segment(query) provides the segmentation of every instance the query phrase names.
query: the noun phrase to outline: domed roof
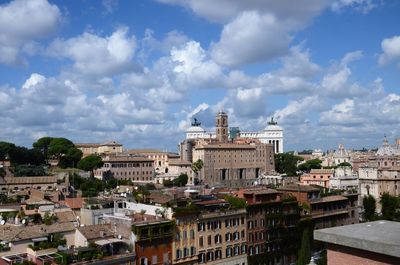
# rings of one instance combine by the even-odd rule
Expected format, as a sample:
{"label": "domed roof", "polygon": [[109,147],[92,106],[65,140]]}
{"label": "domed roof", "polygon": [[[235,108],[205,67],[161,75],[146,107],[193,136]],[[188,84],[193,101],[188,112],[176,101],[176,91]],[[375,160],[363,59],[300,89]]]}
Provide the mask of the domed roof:
{"label": "domed roof", "polygon": [[378,150],[376,154],[379,156],[383,156],[388,155],[388,156],[393,155],[400,155],[400,148],[399,150],[398,146],[393,146],[389,145],[389,144],[385,136],[382,146],[378,149]]}
{"label": "domed roof", "polygon": [[338,149],[334,152],[333,156],[339,158],[344,157],[348,157],[349,155],[347,150],[345,149],[343,144],[339,144],[339,145]]}

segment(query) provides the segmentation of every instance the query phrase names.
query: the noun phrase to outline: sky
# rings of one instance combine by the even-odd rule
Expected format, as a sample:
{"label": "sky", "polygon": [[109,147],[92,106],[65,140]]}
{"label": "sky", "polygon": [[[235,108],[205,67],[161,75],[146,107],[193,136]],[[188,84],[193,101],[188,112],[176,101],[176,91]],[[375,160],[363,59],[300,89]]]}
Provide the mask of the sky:
{"label": "sky", "polygon": [[229,114],[229,125],[240,127],[242,131],[262,131],[272,116],[284,130],[284,150],[333,149],[341,142],[348,148],[379,147],[385,134],[392,143],[400,134],[400,15],[400,1],[392,0],[201,0],[75,0],[18,0],[8,1],[0,0],[0,140],[28,146],[42,136],[65,137],[79,143],[99,143],[109,140],[119,141],[127,148],[156,148],[175,152],[195,116],[206,130],[212,130],[216,113],[222,109]]}

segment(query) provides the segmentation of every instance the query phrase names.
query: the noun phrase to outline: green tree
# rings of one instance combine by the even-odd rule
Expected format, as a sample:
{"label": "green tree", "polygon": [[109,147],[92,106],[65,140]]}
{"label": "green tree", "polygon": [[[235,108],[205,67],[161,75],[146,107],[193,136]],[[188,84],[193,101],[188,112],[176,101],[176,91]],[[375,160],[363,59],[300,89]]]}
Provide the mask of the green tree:
{"label": "green tree", "polygon": [[301,247],[299,251],[298,258],[296,264],[299,265],[305,265],[309,264],[311,258],[311,254],[310,239],[309,229],[307,226],[303,231],[302,239],[301,243]]}
{"label": "green tree", "polygon": [[180,174],[177,178],[173,180],[173,186],[175,186],[182,187],[186,185],[188,181],[188,177],[187,174]]}
{"label": "green tree", "polygon": [[275,170],[280,173],[282,174],[286,174],[289,176],[298,176],[297,172],[298,170],[297,165],[299,161],[305,160],[301,157],[293,155],[293,153],[289,152],[287,153],[277,154],[273,157],[275,157]]}
{"label": "green tree", "polygon": [[69,140],[65,138],[53,138],[50,142],[48,148],[48,153],[49,155],[54,157],[59,158],[67,153],[69,149],[74,147],[74,144]]}
{"label": "green tree", "polygon": [[42,166],[32,165],[16,165],[14,175],[19,177],[24,176],[43,176],[47,174]]}
{"label": "green tree", "polygon": [[46,163],[48,163],[48,152],[49,146],[51,142],[53,139],[53,137],[43,137],[39,139],[34,143],[33,142],[33,147],[36,149],[40,150],[45,158],[46,159]]}
{"label": "green tree", "polygon": [[60,167],[64,168],[69,167],[76,167],[78,163],[81,159],[83,154],[82,151],[74,147],[71,147],[67,152],[65,155],[60,158]]}
{"label": "green tree", "polygon": [[299,165],[298,168],[299,170],[303,171],[308,172],[312,169],[320,169],[322,161],[318,159],[313,159],[309,160],[304,163]]}
{"label": "green tree", "polygon": [[381,196],[381,199],[380,201],[382,206],[382,218],[386,220],[396,221],[400,221],[400,204],[399,197],[393,196],[386,192]]}
{"label": "green tree", "polygon": [[363,216],[365,221],[372,221],[376,219],[376,202],[375,198],[371,195],[369,195],[363,197],[363,205],[364,211]]}
{"label": "green tree", "polygon": [[347,162],[343,162],[339,164],[338,163],[337,167],[351,167],[351,164]]}
{"label": "green tree", "polygon": [[86,171],[90,171],[91,176],[93,179],[94,173],[93,174],[94,169],[96,169],[102,167],[104,163],[103,162],[100,156],[94,155],[90,155],[86,157],[79,161],[78,165],[78,169],[79,168]]}
{"label": "green tree", "polygon": [[192,164],[192,169],[196,176],[195,180],[195,184],[197,184],[199,181],[199,173],[203,167],[204,165],[203,161],[200,159],[199,159]]}
{"label": "green tree", "polygon": [[223,198],[230,204],[231,208],[235,209],[239,209],[247,207],[246,206],[246,200],[242,198],[237,197],[228,195],[227,195]]}

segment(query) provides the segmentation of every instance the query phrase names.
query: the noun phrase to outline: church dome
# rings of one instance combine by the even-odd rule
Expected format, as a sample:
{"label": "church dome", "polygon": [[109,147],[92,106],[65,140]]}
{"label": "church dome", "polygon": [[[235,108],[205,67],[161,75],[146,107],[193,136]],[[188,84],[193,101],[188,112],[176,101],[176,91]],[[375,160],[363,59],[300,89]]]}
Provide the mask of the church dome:
{"label": "church dome", "polygon": [[388,142],[385,136],[382,146],[378,149],[378,150],[376,154],[379,156],[383,156],[388,155],[386,156],[396,155],[400,155],[400,149],[396,146],[391,146]]}

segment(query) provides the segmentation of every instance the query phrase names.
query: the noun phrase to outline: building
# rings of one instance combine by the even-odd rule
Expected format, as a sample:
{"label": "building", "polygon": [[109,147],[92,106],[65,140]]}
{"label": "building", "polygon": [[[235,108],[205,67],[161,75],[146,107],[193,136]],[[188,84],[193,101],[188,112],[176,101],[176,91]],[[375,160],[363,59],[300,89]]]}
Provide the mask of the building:
{"label": "building", "polygon": [[115,209],[114,208],[114,201],[112,200],[90,199],[92,200],[87,199],[80,210],[80,224],[85,225],[91,225],[104,224],[104,214],[110,214],[114,213]]}
{"label": "building", "polygon": [[57,176],[35,176],[33,177],[3,177],[5,178],[0,177],[0,192],[5,194],[9,193],[13,194],[22,191],[29,191],[33,189],[44,191],[52,191],[56,190],[57,186]]}
{"label": "building", "polygon": [[106,156],[102,159],[104,163],[102,167],[98,169],[94,170],[94,177],[102,180],[109,177],[112,177],[116,179],[130,180],[135,183],[149,183],[154,181],[154,169],[153,160],[145,157],[139,156],[114,155],[110,156]]}
{"label": "building", "polygon": [[197,253],[198,249],[197,213],[185,212],[187,213],[175,213],[174,216],[176,224],[174,237],[172,245],[172,258],[173,264],[188,265],[193,265],[198,264],[198,257]]}
{"label": "building", "polygon": [[246,243],[247,241],[246,234],[246,209],[229,209],[229,205],[226,201],[213,199],[195,203],[202,210],[198,216],[197,232],[198,236],[198,264],[236,264],[247,265]]}
{"label": "building", "polygon": [[196,161],[199,159],[203,161],[203,166],[198,175],[201,183],[212,185],[221,185],[229,187],[241,187],[254,185],[264,172],[272,172],[274,169],[274,155],[272,146],[268,144],[264,144],[257,142],[244,142],[222,143],[198,143],[193,150],[193,160]]}
{"label": "building", "polygon": [[179,155],[175,153],[170,152],[166,152],[154,149],[132,149],[125,152],[129,155],[147,157],[147,158],[152,160],[154,164],[154,169],[157,174],[161,174],[170,173],[170,160],[174,161],[180,159]]}
{"label": "building", "polygon": [[133,241],[134,243],[134,250],[137,256],[136,265],[159,264],[172,264],[172,241],[174,230],[174,224],[171,220],[161,219],[153,219],[135,220],[132,226],[132,231],[134,235]]}
{"label": "building", "polygon": [[[244,138],[257,139],[262,143],[269,144],[273,145],[273,149],[275,153],[283,153],[283,128],[278,125],[276,121],[272,118],[265,129],[261,131],[257,132],[241,132],[238,127],[228,128],[228,115],[222,111],[216,116],[220,115],[220,119],[217,119],[216,132],[208,132],[201,127],[201,123],[195,119],[191,127],[187,129],[186,134],[186,140],[207,139],[213,139],[222,140],[222,142],[227,141],[227,139],[234,139],[236,136]],[[184,160],[191,160],[185,157]],[[218,138],[223,135],[224,138]],[[226,120],[226,124],[222,123]],[[217,124],[219,120],[221,123]],[[185,152],[181,152],[181,155]]]}
{"label": "building", "polygon": [[282,198],[282,193],[272,189],[260,188],[249,188],[239,190],[238,196],[245,199],[247,203],[247,252],[249,265],[272,264],[291,264],[296,261],[297,249],[297,244],[292,244],[297,240],[293,237],[296,233],[296,226],[300,219],[300,213],[298,203],[293,197]]}
{"label": "building", "polygon": [[377,221],[318,230],[314,230],[314,239],[325,243],[327,248],[327,265],[335,265],[350,264],[357,265],[372,264],[370,265],[400,264],[400,223],[388,221]]}
{"label": "building", "polygon": [[311,169],[310,173],[307,173],[301,176],[300,175],[300,180],[301,184],[306,185],[315,185],[320,186],[325,188],[329,188],[330,186],[330,180],[333,176],[334,174],[334,170],[332,169]]}
{"label": "building", "polygon": [[298,185],[293,185],[277,188],[277,190],[295,197],[302,207],[302,211],[301,215],[305,217],[311,217],[315,228],[317,229],[342,225],[358,223],[359,219],[358,193],[344,193],[340,195],[321,196],[320,189],[312,186]]}
{"label": "building", "polygon": [[89,155],[96,155],[115,154],[122,153],[123,151],[123,145],[115,141],[109,141],[101,144],[93,143],[75,143],[75,147],[82,151],[83,155],[83,157],[85,157]]}
{"label": "building", "polygon": [[359,190],[359,184],[358,177],[357,173],[353,173],[352,168],[349,166],[341,166],[336,168],[335,169],[334,176],[330,178],[329,184],[329,188],[331,189],[352,190]]}

